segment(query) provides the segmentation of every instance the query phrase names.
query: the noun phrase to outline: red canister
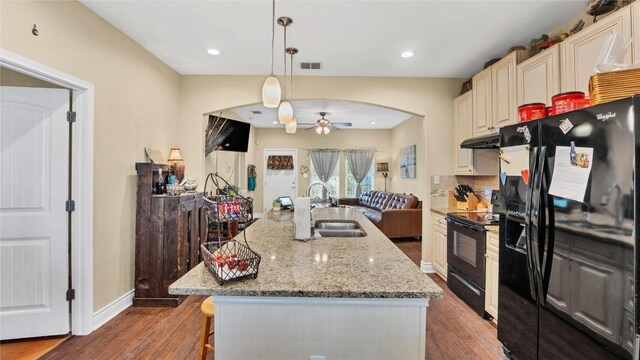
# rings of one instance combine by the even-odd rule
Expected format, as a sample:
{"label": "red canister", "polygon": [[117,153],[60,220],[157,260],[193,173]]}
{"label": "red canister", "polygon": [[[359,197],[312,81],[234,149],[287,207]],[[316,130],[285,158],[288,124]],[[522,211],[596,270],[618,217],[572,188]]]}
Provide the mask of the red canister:
{"label": "red canister", "polygon": [[546,116],[547,112],[547,106],[542,103],[534,103],[532,104],[525,104],[518,107],[518,114],[520,118],[520,122],[530,121],[537,119],[541,119]]}
{"label": "red canister", "polygon": [[554,115],[561,114],[572,110],[573,106],[567,105],[572,102],[585,99],[585,95],[583,92],[575,91],[573,92],[567,92],[558,94],[552,97],[553,111]]}
{"label": "red canister", "polygon": [[571,101],[566,105],[567,107],[567,111],[572,111],[581,109],[590,106],[590,103],[588,99],[579,99]]}
{"label": "red canister", "polygon": [[550,106],[546,107],[546,116],[552,116],[554,115],[553,110],[554,109]]}

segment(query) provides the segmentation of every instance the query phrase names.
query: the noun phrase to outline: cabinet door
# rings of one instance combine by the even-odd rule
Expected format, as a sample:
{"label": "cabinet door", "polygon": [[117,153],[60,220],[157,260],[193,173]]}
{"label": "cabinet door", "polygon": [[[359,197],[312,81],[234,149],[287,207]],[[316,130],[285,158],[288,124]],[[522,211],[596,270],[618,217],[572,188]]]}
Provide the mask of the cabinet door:
{"label": "cabinet door", "polygon": [[633,35],[632,49],[633,51],[633,63],[640,62],[640,1],[635,1],[637,2],[632,3],[631,7],[632,15]]}
{"label": "cabinet door", "polygon": [[560,54],[559,45],[554,45],[541,53],[517,65],[516,70],[516,107],[526,104],[535,103],[543,103],[551,106],[551,98],[560,92]]}
{"label": "cabinet door", "polygon": [[491,66],[472,77],[472,115],[472,135],[477,136],[486,135],[491,133],[492,121],[491,82]]}
{"label": "cabinet door", "polygon": [[434,267],[438,273],[442,277],[446,280],[447,276],[447,262],[446,258],[447,254],[447,234],[445,226],[433,224],[434,234],[433,238],[434,244],[434,258],[433,263]]}
{"label": "cabinet door", "polygon": [[[631,11],[629,6],[627,6],[601,20],[582,31],[568,38],[560,46],[562,72],[561,76],[562,82],[562,92],[573,91],[583,91],[588,97],[588,82],[596,63],[605,40],[610,34],[618,33],[631,36]],[[631,63],[631,54],[628,52],[624,62]]]}
{"label": "cabinet door", "polygon": [[455,135],[454,153],[456,157],[456,165],[455,174],[468,175],[472,173],[473,167],[473,149],[460,149],[460,143],[466,139],[471,137],[472,119],[472,97],[471,92],[467,92],[454,100]]}
{"label": "cabinet door", "polygon": [[485,266],[486,277],[485,296],[485,311],[494,317],[494,321],[497,322],[498,312],[498,295],[499,273],[498,235],[491,232],[487,232],[486,243],[487,252],[485,258],[486,259]]}
{"label": "cabinet door", "polygon": [[513,124],[517,122],[517,112],[515,88],[516,88],[516,74],[517,52],[513,52],[491,66],[492,72],[492,82],[491,86],[492,92],[491,96],[492,102],[492,119],[491,132],[497,132],[499,127]]}

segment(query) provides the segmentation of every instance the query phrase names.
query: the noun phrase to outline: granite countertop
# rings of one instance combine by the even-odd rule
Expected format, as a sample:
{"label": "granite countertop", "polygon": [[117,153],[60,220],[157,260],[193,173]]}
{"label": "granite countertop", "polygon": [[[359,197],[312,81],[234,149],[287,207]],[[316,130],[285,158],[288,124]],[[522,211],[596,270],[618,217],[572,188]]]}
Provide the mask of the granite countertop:
{"label": "granite countertop", "polygon": [[485,228],[488,232],[493,232],[491,233],[499,234],[499,225],[486,225]]}
{"label": "granite countertop", "polygon": [[[180,295],[274,296],[285,297],[337,297],[360,298],[430,298],[443,296],[443,291],[358,210],[349,208],[327,208],[312,210],[312,224],[317,220],[356,220],[368,235],[358,238],[336,238],[326,237],[314,239],[305,242],[292,240],[293,228],[293,213],[286,211],[270,212],[246,229],[247,240],[251,248],[262,256],[258,277],[232,281],[220,286],[201,262],[169,287],[169,294]],[[244,241],[241,233],[236,240]]]}

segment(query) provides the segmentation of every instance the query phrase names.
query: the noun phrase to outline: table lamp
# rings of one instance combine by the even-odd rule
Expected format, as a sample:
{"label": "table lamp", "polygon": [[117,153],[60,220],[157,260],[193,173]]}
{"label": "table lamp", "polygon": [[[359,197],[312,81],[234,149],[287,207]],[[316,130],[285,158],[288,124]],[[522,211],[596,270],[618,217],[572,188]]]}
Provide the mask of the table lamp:
{"label": "table lamp", "polygon": [[178,183],[180,183],[184,177],[184,172],[185,168],[183,160],[181,156],[180,149],[178,148],[171,148],[169,157],[168,162],[173,164],[174,169],[174,173],[178,179]]}

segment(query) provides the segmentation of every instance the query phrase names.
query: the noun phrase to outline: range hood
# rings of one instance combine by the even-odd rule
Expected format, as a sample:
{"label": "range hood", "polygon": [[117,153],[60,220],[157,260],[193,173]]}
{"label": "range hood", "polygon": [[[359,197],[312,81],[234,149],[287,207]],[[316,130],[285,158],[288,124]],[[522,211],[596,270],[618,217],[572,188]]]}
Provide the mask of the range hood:
{"label": "range hood", "polygon": [[499,149],[499,137],[498,133],[493,135],[490,135],[472,138],[467,139],[463,141],[460,145],[461,148],[466,149]]}

